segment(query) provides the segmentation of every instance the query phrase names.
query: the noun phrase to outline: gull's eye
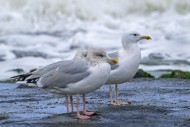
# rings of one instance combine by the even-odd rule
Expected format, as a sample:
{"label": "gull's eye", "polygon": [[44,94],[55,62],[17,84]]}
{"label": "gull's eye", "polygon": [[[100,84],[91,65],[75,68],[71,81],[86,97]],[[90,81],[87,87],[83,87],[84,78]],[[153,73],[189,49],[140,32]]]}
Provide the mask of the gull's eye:
{"label": "gull's eye", "polygon": [[107,55],[103,54],[98,54],[99,57],[105,57]]}
{"label": "gull's eye", "polygon": [[134,34],[132,35],[137,36],[139,34]]}

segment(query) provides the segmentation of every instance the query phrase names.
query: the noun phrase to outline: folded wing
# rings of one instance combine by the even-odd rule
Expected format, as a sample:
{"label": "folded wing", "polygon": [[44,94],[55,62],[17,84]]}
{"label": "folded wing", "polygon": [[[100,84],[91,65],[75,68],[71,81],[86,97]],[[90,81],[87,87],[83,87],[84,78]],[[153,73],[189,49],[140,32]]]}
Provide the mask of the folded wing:
{"label": "folded wing", "polygon": [[67,61],[67,63],[64,63],[64,62],[58,67],[41,76],[39,80],[39,83],[41,87],[46,87],[51,88],[56,87],[63,88],[67,87],[68,84],[74,83],[78,82],[82,80],[90,75],[89,67],[87,63],[85,61],[81,60],[70,60],[72,61]]}

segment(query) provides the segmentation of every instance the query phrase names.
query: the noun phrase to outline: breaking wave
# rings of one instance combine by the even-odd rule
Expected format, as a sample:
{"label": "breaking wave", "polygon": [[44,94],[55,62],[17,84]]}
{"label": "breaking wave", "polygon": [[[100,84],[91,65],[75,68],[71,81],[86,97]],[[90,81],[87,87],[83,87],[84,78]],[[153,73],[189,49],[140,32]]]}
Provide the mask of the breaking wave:
{"label": "breaking wave", "polygon": [[76,0],[0,0],[0,69],[0,79],[6,79],[16,73],[8,71],[17,68],[21,68],[26,71],[39,66],[43,66],[62,59],[71,59],[75,52],[79,49],[85,49],[94,47],[98,48],[102,48],[108,51],[112,51],[121,47],[120,38],[122,33],[128,31],[136,31],[142,34],[150,35],[153,39],[151,42],[140,42],[139,45],[142,50],[142,62],[140,67],[148,71],[177,69],[190,71],[189,62],[190,64],[190,21],[190,0],[161,0],[157,1],[153,0]]}

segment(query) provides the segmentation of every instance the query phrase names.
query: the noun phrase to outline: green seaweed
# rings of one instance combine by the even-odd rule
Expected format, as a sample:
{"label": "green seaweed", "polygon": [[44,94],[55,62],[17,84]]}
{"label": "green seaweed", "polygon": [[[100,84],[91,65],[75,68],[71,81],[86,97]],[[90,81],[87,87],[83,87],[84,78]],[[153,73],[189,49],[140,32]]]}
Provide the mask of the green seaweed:
{"label": "green seaweed", "polygon": [[190,79],[190,72],[186,72],[179,70],[174,70],[170,73],[161,75],[160,78],[179,78],[186,79]]}
{"label": "green seaweed", "polygon": [[135,75],[134,78],[156,78],[150,74],[146,72],[141,69],[139,69]]}
{"label": "green seaweed", "polygon": [[17,72],[19,74],[24,72],[24,70],[20,68],[18,68],[9,70],[10,71]]}

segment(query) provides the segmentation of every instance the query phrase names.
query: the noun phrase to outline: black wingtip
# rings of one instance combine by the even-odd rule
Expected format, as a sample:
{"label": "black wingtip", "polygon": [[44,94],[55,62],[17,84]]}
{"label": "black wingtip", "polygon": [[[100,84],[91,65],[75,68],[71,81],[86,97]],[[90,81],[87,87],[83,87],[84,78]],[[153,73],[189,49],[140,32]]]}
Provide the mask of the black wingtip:
{"label": "black wingtip", "polygon": [[27,74],[22,74],[11,77],[9,78],[13,80],[11,81],[23,81],[32,74],[30,73],[25,73]]}

